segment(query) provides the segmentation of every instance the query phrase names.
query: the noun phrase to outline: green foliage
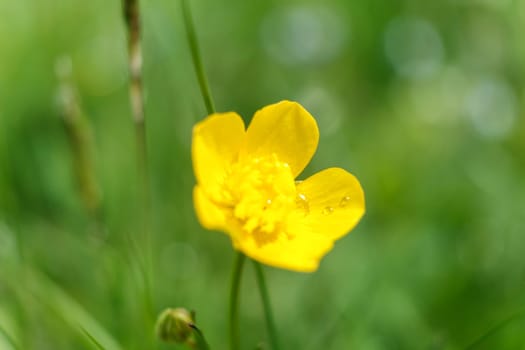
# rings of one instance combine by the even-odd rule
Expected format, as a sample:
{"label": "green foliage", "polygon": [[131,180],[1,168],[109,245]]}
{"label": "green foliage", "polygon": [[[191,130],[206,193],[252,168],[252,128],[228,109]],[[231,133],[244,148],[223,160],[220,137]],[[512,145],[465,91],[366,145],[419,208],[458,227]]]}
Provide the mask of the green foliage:
{"label": "green foliage", "polygon": [[[523,344],[524,275],[525,217],[525,130],[524,115],[525,43],[522,38],[525,7],[521,1],[463,1],[419,2],[359,1],[293,2],[232,0],[228,1],[190,1],[204,65],[217,111],[235,110],[248,119],[257,108],[284,99],[298,100],[319,120],[321,143],[310,169],[342,166],[358,176],[365,190],[368,211],[360,226],[338,243],[315,274],[300,274],[265,268],[282,349],[462,349],[474,344],[476,349],[516,349]],[[93,349],[91,337],[108,349],[169,349],[163,344],[153,344],[154,330],[143,292],[150,288],[155,313],[167,307],[183,306],[197,311],[199,324],[213,350],[227,348],[228,285],[234,254],[226,236],[200,228],[192,209],[191,127],[206,115],[188,49],[180,4],[175,1],[142,1],[145,107],[152,206],[152,266],[151,287],[143,280],[144,237],[140,233],[138,179],[134,130],[128,98],[126,37],[120,1],[50,1],[22,0],[0,2],[0,175],[0,349]],[[77,159],[61,116],[56,65],[64,56],[71,60],[72,76],[84,120],[90,126],[93,172],[100,195],[100,208],[95,217],[85,206],[75,168]],[[253,348],[267,338],[254,276],[244,275],[240,309],[241,348]]]}

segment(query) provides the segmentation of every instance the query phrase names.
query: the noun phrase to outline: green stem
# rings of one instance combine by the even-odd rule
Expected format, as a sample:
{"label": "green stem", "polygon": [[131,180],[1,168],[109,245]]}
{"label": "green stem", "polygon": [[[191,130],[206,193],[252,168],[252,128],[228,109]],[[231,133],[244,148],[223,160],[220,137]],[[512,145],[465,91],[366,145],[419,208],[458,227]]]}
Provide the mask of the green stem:
{"label": "green stem", "polygon": [[230,297],[229,320],[230,350],[237,350],[240,348],[239,333],[239,319],[238,315],[239,303],[239,294],[240,284],[245,257],[241,252],[238,252],[234,263],[231,284]]}
{"label": "green stem", "polygon": [[141,214],[139,218],[142,232],[144,258],[142,264],[141,269],[144,286],[143,294],[145,310],[145,321],[148,328],[153,325],[154,319],[154,309],[151,291],[153,287],[152,286],[153,257],[152,256],[153,245],[151,231],[151,204],[150,181],[148,161],[146,126],[144,107],[143,80],[143,72],[142,68],[143,58],[141,46],[141,17],[139,0],[122,0],[124,16],[128,39],[129,96],[135,131],[135,137],[137,157],[137,162],[139,182],[139,200],[141,208]]}
{"label": "green stem", "polygon": [[198,42],[191,14],[191,10],[186,0],[182,0],[182,10],[187,37],[194,66],[201,92],[208,114],[211,114],[215,112],[215,108],[204,69],[199,49]]}
{"label": "green stem", "polygon": [[[202,97],[204,101],[208,115],[215,113],[215,108],[202,62],[197,38],[191,14],[191,10],[186,0],[181,0],[183,17],[189,46]],[[239,307],[239,295],[240,285],[245,257],[241,252],[238,252],[233,266],[232,275],[230,295],[229,316],[229,341],[231,350],[240,350],[239,324],[239,317],[238,313]]]}
{"label": "green stem", "polygon": [[269,295],[267,289],[263,270],[261,266],[258,262],[252,260],[256,274],[256,278],[263,306],[265,317],[266,324],[270,342],[271,346],[273,350],[278,350],[280,349],[278,341],[277,333],[270,304]]}
{"label": "green stem", "polygon": [[192,329],[196,340],[194,346],[193,344],[194,349],[199,350],[210,350],[210,348],[206,340],[205,340],[203,332],[196,326],[193,324],[189,324]]}

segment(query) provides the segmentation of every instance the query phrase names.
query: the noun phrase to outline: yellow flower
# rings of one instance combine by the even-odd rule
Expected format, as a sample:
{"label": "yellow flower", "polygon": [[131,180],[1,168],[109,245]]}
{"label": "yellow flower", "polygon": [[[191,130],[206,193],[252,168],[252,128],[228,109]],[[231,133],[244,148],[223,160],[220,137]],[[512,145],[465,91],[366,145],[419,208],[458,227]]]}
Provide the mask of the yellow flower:
{"label": "yellow flower", "polygon": [[257,110],[247,130],[240,115],[233,112],[212,114],[196,125],[193,130],[192,151],[193,165],[197,183],[194,189],[194,203],[197,216],[201,224],[208,229],[222,231],[229,235],[235,248],[251,258],[267,265],[303,272],[315,271],[322,257],[332,248],[334,241],[348,233],[358,222],[365,212],[364,194],[360,184],[353,175],[340,168],[326,169],[302,181],[295,180],[311,159],[317,148],[319,133],[315,119],[297,102],[283,101]]}

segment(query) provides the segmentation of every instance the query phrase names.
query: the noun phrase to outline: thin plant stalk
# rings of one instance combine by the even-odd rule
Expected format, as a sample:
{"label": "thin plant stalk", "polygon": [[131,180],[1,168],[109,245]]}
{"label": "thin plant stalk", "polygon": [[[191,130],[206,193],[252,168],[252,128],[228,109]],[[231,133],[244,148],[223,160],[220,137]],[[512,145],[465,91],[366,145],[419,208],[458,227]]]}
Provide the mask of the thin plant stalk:
{"label": "thin plant stalk", "polygon": [[182,0],[182,12],[189,46],[195,71],[198,79],[199,86],[208,114],[211,114],[215,112],[215,108],[212,96],[210,91],[208,81],[204,69],[200,53],[197,36],[195,31],[190,8],[186,0]]}
{"label": "thin plant stalk", "polygon": [[192,328],[194,336],[195,336],[195,343],[193,347],[196,350],[210,350],[209,344],[207,342],[204,337],[203,333],[196,325],[192,324],[189,326]]}
{"label": "thin plant stalk", "polygon": [[149,217],[150,204],[149,201],[149,177],[147,153],[147,145],[143,90],[142,79],[142,54],[140,36],[140,10],[138,0],[123,0],[125,21],[128,34],[128,43],[129,87],[129,92],[131,108],[135,130],[135,137],[137,148],[137,157],[139,174],[141,179],[141,184],[142,204],[145,218]]}
{"label": "thin plant stalk", "polygon": [[128,43],[130,84],[130,97],[133,116],[134,121],[138,129],[144,129],[145,123],[143,99],[142,74],[142,55],[140,35],[141,31],[140,18],[140,9],[138,0],[123,0],[124,14],[128,36]]}
{"label": "thin plant stalk", "polygon": [[151,294],[152,249],[151,224],[150,214],[151,208],[150,198],[149,175],[147,152],[146,121],[145,122],[142,67],[143,59],[141,47],[141,22],[139,0],[123,0],[123,8],[128,40],[129,91],[131,108],[134,125],[137,159],[137,164],[139,176],[139,198],[141,210],[140,218],[144,243],[144,265],[141,269],[144,282],[144,299],[148,322],[153,324],[154,320],[154,309]]}
{"label": "thin plant stalk", "polygon": [[[214,104],[202,62],[197,38],[191,14],[190,8],[186,0],[182,0],[182,10],[187,37],[188,42],[194,67],[197,77],[202,97],[208,114],[215,113],[215,109]],[[245,255],[238,251],[234,263],[232,273],[229,308],[229,341],[231,350],[240,350],[239,324],[239,294],[241,278],[245,259]]]}
{"label": "thin plant stalk", "polygon": [[278,341],[277,333],[274,321],[269,298],[269,294],[267,290],[264,272],[261,265],[257,262],[252,260],[254,267],[258,286],[263,306],[265,317],[266,324],[270,342],[272,350],[278,350],[280,349]]}
{"label": "thin plant stalk", "polygon": [[95,169],[93,160],[94,146],[93,137],[90,123],[82,108],[72,77],[72,63],[70,57],[63,57],[56,62],[56,71],[59,81],[59,86],[57,95],[60,106],[62,119],[68,139],[71,150],[73,169],[78,188],[79,195],[87,214],[90,218],[93,224],[94,231],[97,238],[103,238],[104,232],[102,217],[101,199],[101,195],[98,183],[95,174]]}
{"label": "thin plant stalk", "polygon": [[232,274],[230,294],[229,322],[229,332],[230,350],[240,350],[239,324],[239,317],[238,313],[239,307],[239,292],[242,273],[245,259],[245,255],[238,251],[234,264]]}
{"label": "thin plant stalk", "polygon": [[[186,0],[182,0],[182,9],[187,37],[196,74],[201,92],[208,114],[215,113],[215,108],[202,62],[197,38],[191,14],[190,8]],[[239,301],[239,291],[240,283],[245,256],[240,252],[238,252],[233,269],[230,299],[229,328],[231,350],[239,350],[239,345],[238,309]],[[264,310],[266,323],[268,330],[270,340],[273,350],[279,350],[276,330],[271,309],[263,271],[259,263],[254,261],[255,270]]]}

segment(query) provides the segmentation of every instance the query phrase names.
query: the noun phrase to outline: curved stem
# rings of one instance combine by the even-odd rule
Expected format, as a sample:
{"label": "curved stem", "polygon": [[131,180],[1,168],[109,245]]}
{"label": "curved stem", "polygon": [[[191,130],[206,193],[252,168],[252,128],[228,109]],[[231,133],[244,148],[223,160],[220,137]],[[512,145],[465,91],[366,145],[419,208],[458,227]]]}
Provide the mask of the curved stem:
{"label": "curved stem", "polygon": [[273,350],[279,350],[280,348],[278,343],[277,334],[269,299],[269,295],[267,289],[263,270],[261,266],[258,262],[252,260],[254,267],[256,275],[257,282],[262,301],[267,329],[271,346]]}
{"label": "curved stem", "polygon": [[240,284],[245,257],[241,252],[238,252],[235,260],[232,275],[230,295],[229,322],[230,348],[232,350],[237,350],[240,348],[239,335],[239,319],[238,315],[239,303],[239,294]]}
{"label": "curved stem", "polygon": [[192,58],[200,89],[208,114],[211,114],[215,112],[215,108],[202,62],[197,39],[190,8],[186,0],[182,0],[182,9],[187,36],[188,41]]}
{"label": "curved stem", "polygon": [[195,325],[193,324],[188,325],[191,327],[195,336],[196,341],[194,345],[195,349],[198,350],[210,350],[210,348],[206,340],[205,340],[203,332]]}

